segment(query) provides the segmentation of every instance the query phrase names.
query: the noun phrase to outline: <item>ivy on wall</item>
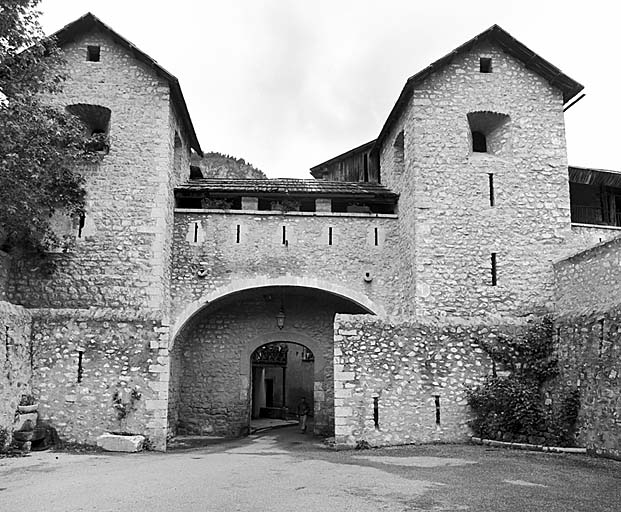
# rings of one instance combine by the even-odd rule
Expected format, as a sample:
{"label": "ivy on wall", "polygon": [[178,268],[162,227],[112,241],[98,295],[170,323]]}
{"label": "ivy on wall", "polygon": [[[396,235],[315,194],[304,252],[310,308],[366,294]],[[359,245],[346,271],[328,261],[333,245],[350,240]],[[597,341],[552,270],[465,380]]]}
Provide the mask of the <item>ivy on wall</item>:
{"label": "ivy on wall", "polygon": [[482,384],[468,391],[468,402],[475,416],[470,424],[477,436],[491,439],[553,445],[570,446],[574,444],[574,430],[580,404],[578,390],[574,388],[562,388],[555,402],[545,396],[544,387],[558,375],[558,362],[554,353],[553,321],[546,316],[530,325],[525,334],[510,337],[501,335],[493,343],[481,342],[482,346],[493,361],[493,372]]}

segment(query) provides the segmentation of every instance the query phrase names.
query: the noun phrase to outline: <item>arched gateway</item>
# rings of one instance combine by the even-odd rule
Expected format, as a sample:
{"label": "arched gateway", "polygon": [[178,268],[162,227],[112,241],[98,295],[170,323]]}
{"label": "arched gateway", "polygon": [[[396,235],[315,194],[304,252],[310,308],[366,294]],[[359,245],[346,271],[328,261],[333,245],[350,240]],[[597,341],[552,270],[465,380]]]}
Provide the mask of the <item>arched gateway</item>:
{"label": "arched gateway", "polygon": [[[310,353],[312,356],[312,386],[307,382],[294,393],[301,394],[303,388],[313,394],[307,398],[313,404],[314,432],[331,436],[334,432],[333,325],[335,313],[368,314],[374,312],[361,306],[358,302],[324,290],[306,287],[277,285],[243,289],[218,297],[187,319],[175,337],[170,355],[169,410],[169,428],[172,434],[191,434],[235,436],[248,434],[251,417],[262,414],[271,414],[291,417],[294,413],[293,397],[283,398],[282,393],[294,388],[283,382],[288,372],[293,378],[303,382],[309,372]],[[269,364],[251,360],[257,349],[272,345],[300,347],[285,359],[266,371]],[[257,386],[279,386],[268,395],[268,390],[252,389]],[[267,397],[272,397],[272,404],[266,405]]]}

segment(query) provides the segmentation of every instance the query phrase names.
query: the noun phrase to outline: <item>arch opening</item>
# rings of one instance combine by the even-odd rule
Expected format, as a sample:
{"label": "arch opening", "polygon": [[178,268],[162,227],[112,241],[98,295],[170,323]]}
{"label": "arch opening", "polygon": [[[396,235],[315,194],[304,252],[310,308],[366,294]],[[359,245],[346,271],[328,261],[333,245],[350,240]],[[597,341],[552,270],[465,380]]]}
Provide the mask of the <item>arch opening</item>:
{"label": "arch opening", "polygon": [[[304,395],[314,418],[313,432],[323,435],[334,435],[334,317],[336,313],[369,314],[367,310],[355,302],[322,290],[299,287],[273,286],[240,291],[224,296],[202,308],[188,320],[177,334],[170,356],[169,403],[169,434],[212,435],[234,437],[249,434],[252,418],[272,417],[291,420],[296,416],[298,403]],[[281,324],[278,317],[282,311],[285,315]]]}

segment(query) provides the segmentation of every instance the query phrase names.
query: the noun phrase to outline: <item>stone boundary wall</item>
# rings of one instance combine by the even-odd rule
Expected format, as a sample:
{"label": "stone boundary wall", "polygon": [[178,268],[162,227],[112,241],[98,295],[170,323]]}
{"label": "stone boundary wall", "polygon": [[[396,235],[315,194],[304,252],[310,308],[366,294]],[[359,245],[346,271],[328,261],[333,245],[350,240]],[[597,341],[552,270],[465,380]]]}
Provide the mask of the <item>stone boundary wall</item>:
{"label": "stone boundary wall", "polygon": [[575,315],[558,318],[556,324],[558,339],[557,353],[559,358],[560,374],[557,382],[561,385],[576,386],[580,392],[580,410],[577,424],[576,437],[579,446],[586,446],[588,453],[621,459],[621,306],[617,305],[607,312],[587,315]]}
{"label": "stone boundary wall", "polygon": [[[169,327],[156,320],[148,318],[139,319],[134,316],[123,318],[121,314],[107,316],[108,310],[76,310],[48,311],[40,309],[33,312],[32,334],[34,351],[32,389],[40,403],[39,410],[40,417],[55,427],[63,440],[94,445],[97,437],[106,431],[129,431],[147,436],[155,450],[165,450],[166,443],[169,364],[168,350],[169,338]],[[114,393],[118,392],[126,404],[133,389],[142,395],[124,423],[119,422],[113,402]]]}
{"label": "stone boundary wall", "polygon": [[581,405],[576,433],[578,444],[586,447],[590,453],[621,459],[621,275],[619,271],[621,260],[621,238],[615,238],[555,263],[557,306],[556,318],[557,350],[561,372],[558,383],[575,386],[580,390],[580,401]]}
{"label": "stone boundary wall", "polygon": [[621,263],[621,236],[596,245],[571,256],[555,262],[554,266],[556,290],[556,310],[559,316],[579,315],[596,311],[606,311],[613,305],[618,304],[621,300],[621,274],[619,270]]}
{"label": "stone boundary wall", "polygon": [[[447,320],[443,323],[415,323],[399,319],[385,319],[364,315],[338,315],[335,319],[334,377],[335,387],[335,439],[337,446],[353,446],[363,441],[376,446],[431,442],[459,442],[468,440],[471,434],[468,424],[471,417],[466,399],[466,389],[480,383],[491,371],[491,361],[480,346],[481,341],[493,341],[499,333],[510,334],[520,329],[523,323],[517,321],[485,326],[464,320]],[[374,417],[375,398],[377,402],[377,428]]]}
{"label": "stone boundary wall", "polygon": [[31,317],[29,312],[21,306],[17,306],[0,300],[0,428],[11,430],[14,422],[14,417],[21,395],[30,393],[31,369],[30,359],[31,351],[30,342],[31,336]]}

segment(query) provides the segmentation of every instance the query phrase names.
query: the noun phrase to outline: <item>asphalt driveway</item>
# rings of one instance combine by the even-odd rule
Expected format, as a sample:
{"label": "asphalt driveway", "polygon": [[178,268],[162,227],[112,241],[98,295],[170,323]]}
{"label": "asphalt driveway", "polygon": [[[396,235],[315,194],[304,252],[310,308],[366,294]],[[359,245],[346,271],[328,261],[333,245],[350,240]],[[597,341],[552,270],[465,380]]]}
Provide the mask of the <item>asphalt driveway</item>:
{"label": "asphalt driveway", "polygon": [[265,432],[240,440],[225,442],[205,447],[165,453],[75,455],[66,453],[40,452],[22,459],[0,459],[0,511],[22,510],[65,511],[295,511],[472,511],[619,512],[621,508],[621,463],[578,455],[531,453],[478,446],[456,445],[416,446],[358,451],[335,452],[324,447],[320,440],[297,432],[295,427]]}

